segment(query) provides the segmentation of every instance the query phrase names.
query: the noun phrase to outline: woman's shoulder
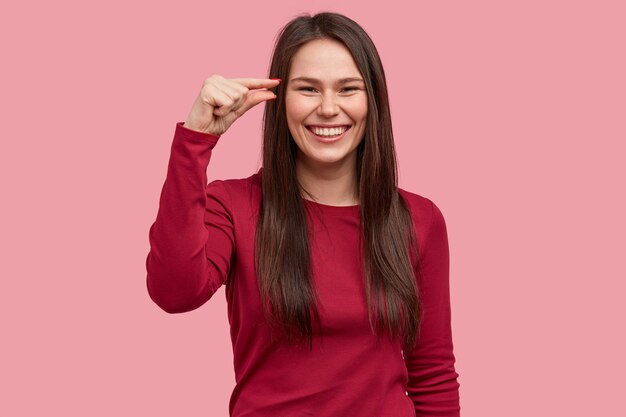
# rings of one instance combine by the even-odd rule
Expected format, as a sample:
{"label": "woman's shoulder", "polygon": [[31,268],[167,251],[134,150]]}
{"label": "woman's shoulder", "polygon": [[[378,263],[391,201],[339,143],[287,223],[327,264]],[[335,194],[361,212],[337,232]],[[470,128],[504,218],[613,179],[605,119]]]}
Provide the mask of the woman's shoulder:
{"label": "woman's shoulder", "polygon": [[214,179],[207,184],[207,193],[226,200],[225,203],[234,208],[245,207],[247,208],[254,207],[256,202],[259,202],[261,197],[261,191],[260,170],[246,177],[236,178]]}
{"label": "woman's shoulder", "polygon": [[398,186],[398,193],[403,197],[410,209],[412,213],[413,217],[417,217],[419,219],[424,219],[429,220],[432,216],[433,210],[437,207],[432,199],[421,194],[409,191]]}
{"label": "woman's shoulder", "polygon": [[398,191],[407,203],[417,229],[418,233],[425,234],[428,230],[442,226],[445,228],[445,219],[442,211],[433,199],[398,187]]}
{"label": "woman's shoulder", "polygon": [[398,188],[399,193],[403,197],[409,207],[417,235],[420,255],[424,256],[426,246],[436,246],[438,242],[447,241],[447,228],[445,219],[442,212],[434,201],[426,196]]}

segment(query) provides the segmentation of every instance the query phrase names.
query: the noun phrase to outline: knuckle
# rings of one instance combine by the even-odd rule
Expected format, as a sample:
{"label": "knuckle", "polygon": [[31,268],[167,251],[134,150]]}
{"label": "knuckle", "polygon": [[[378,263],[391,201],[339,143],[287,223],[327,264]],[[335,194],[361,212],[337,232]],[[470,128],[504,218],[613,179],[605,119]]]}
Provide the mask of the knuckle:
{"label": "knuckle", "polygon": [[214,84],[210,81],[205,81],[202,86],[201,91],[202,94],[204,94],[208,92],[209,90],[213,88]]}
{"label": "knuckle", "polygon": [[205,100],[208,99],[207,98],[212,96],[211,92],[212,90],[212,86],[210,85],[204,85],[202,89],[200,95],[204,101]]}
{"label": "knuckle", "polygon": [[224,78],[217,74],[213,74],[204,80],[204,84],[209,84],[213,83],[221,78]]}
{"label": "knuckle", "polygon": [[234,104],[234,100],[232,98],[228,97],[225,99],[224,100],[224,105],[227,106],[232,106]]}

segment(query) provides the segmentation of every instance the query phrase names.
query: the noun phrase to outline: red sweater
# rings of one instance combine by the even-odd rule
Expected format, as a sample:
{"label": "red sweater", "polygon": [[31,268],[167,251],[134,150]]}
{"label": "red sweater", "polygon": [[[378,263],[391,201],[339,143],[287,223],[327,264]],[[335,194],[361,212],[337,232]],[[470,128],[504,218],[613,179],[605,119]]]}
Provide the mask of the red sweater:
{"label": "red sweater", "polygon": [[277,340],[270,344],[270,332],[264,321],[254,266],[254,237],[261,195],[261,170],[246,178],[207,181],[206,169],[220,136],[193,131],[177,122],[166,179],[162,189],[157,217],[149,231],[150,251],[146,260],[148,293],[152,300],[167,313],[180,313],[198,309],[224,284],[227,299],[236,383],[230,399],[229,412],[231,417],[302,417],[306,416],[325,417],[354,416],[367,417],[460,416],[458,375],[454,366],[449,288],[449,252],[446,225],[441,212],[430,199],[398,188],[412,209],[423,265],[423,275],[418,280],[424,311],[421,334],[414,350],[403,353],[398,337],[394,343],[388,337],[376,338],[369,326],[365,291],[360,270],[359,235],[359,206],[331,206],[304,200],[318,215],[308,216],[313,231],[311,245],[313,281],[320,298],[321,339],[314,325],[313,351],[306,342],[299,348]]}

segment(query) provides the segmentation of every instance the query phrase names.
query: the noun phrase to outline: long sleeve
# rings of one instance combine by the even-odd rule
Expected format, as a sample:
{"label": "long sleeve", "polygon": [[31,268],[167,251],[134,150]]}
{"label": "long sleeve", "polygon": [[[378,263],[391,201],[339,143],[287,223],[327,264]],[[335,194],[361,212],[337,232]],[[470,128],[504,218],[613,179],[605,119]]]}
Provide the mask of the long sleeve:
{"label": "long sleeve", "polygon": [[415,406],[416,416],[421,417],[456,417],[460,416],[460,407],[458,374],[455,370],[455,357],[453,351],[449,281],[449,248],[446,224],[440,209],[429,199],[432,210],[431,220],[425,233],[422,254],[422,274],[418,276],[423,305],[423,313],[421,329],[415,348],[405,356],[409,377],[407,391]]}
{"label": "long sleeve", "polygon": [[157,216],[149,231],[150,250],[146,259],[147,278],[146,283],[149,295],[156,304],[168,313],[179,313],[194,310],[208,301],[228,277],[235,244],[234,229],[230,197],[224,180],[215,180],[208,184],[206,171],[214,148],[220,136],[194,131],[183,126],[183,122],[177,122],[166,177],[161,193]]}

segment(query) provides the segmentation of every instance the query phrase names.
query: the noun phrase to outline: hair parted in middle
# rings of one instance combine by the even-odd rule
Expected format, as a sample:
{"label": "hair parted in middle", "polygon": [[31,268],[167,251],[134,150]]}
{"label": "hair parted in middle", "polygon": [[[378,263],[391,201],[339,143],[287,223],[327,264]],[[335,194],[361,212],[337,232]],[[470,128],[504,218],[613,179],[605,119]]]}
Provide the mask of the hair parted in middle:
{"label": "hair parted in middle", "polygon": [[[368,111],[365,129],[365,136],[357,148],[356,179],[361,218],[361,250],[366,281],[366,291],[370,325],[374,334],[384,331],[391,337],[402,336],[404,349],[412,349],[415,345],[423,313],[415,274],[421,274],[421,261],[418,256],[415,229],[409,207],[398,191],[398,175],[387,87],[383,67],[375,45],[362,27],[346,16],[332,12],[322,12],[315,15],[298,15],[281,30],[274,46],[268,78],[279,78],[284,81],[274,90],[278,98],[266,102],[263,118],[262,195],[255,241],[255,264],[265,317],[271,325],[280,324],[288,340],[308,338],[312,347],[313,316],[319,325],[318,300],[311,282],[311,264],[305,207],[302,197],[303,189],[296,176],[297,146],[289,130],[285,107],[285,91],[293,57],[301,46],[312,40],[329,39],[341,42],[350,52],[364,80],[368,98]],[[415,255],[417,266],[411,263],[410,253]]]}

